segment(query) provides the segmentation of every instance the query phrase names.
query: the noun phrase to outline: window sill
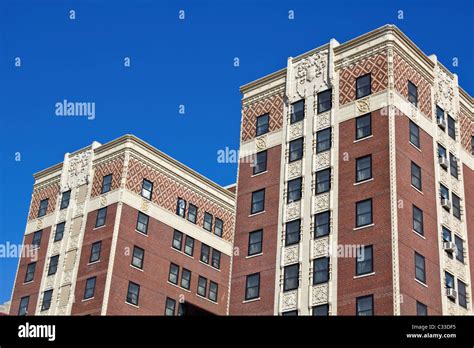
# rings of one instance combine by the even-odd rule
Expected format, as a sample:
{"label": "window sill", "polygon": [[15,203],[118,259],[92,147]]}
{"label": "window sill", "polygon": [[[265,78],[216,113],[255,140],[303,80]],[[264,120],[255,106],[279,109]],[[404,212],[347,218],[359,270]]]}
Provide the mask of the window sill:
{"label": "window sill", "polygon": [[254,213],[249,215],[248,217],[252,217],[263,214],[267,211],[264,210],[256,213]]}
{"label": "window sill", "polygon": [[409,144],[413,147],[418,151],[421,153],[422,153],[422,150],[414,144],[413,143],[409,141]]}
{"label": "window sill", "polygon": [[418,232],[414,230],[411,231],[414,233],[419,237],[425,240],[426,240],[426,237]]}
{"label": "window sill", "polygon": [[353,184],[355,186],[360,185],[365,183],[370,182],[374,180],[373,176],[372,178],[364,180],[364,181],[357,182]]}
{"label": "window sill", "polygon": [[83,298],[81,302],[85,302],[93,300],[95,297],[91,297],[91,298],[84,299]]}
{"label": "window sill", "polygon": [[415,281],[421,285],[427,288],[428,288],[428,285],[424,283],[416,278],[414,278]]}
{"label": "window sill", "polygon": [[255,177],[268,173],[268,170],[267,170],[254,174],[251,175],[251,178]]}
{"label": "window sill", "polygon": [[220,272],[221,270],[212,266],[210,263],[206,263],[200,260],[199,259],[199,263],[200,263],[209,267],[216,271]]}
{"label": "window sill", "polygon": [[354,140],[353,143],[357,143],[368,139],[373,138],[373,134],[370,135],[359,139]]}
{"label": "window sill", "polygon": [[137,309],[141,308],[137,305],[133,304],[126,301],[124,301],[126,304],[135,308]]}
{"label": "window sill", "polygon": [[30,280],[30,281],[25,282],[21,285],[28,285],[34,282],[34,280]]}
{"label": "window sill", "polygon": [[199,294],[196,294],[197,297],[205,300],[213,304],[217,305],[217,302],[211,300],[206,297],[203,296]]}
{"label": "window sill", "polygon": [[425,194],[422,192],[422,191],[411,184],[411,187],[417,191],[419,193],[423,195]]}
{"label": "window sill", "polygon": [[148,237],[148,234],[142,232],[136,229],[135,228],[135,232],[136,232],[141,235],[147,237]]}
{"label": "window sill", "polygon": [[360,275],[357,275],[352,278],[354,279],[358,279],[368,277],[376,274],[374,273],[376,272],[371,272],[369,273],[364,274]]}
{"label": "window sill", "polygon": [[353,231],[356,231],[368,228],[375,226],[375,224],[373,223],[370,224],[358,227],[353,228]]}
{"label": "window sill", "polygon": [[129,266],[132,268],[142,272],[144,272],[144,270],[138,267],[131,264]]}
{"label": "window sill", "polygon": [[185,256],[194,260],[194,256],[192,256],[172,246],[171,247],[173,251],[174,249],[174,251],[179,253],[180,254]]}
{"label": "window sill", "polygon": [[254,302],[259,301],[262,299],[260,297],[256,298],[247,300],[244,300],[242,303],[244,304]]}
{"label": "window sill", "polygon": [[177,284],[175,284],[171,282],[168,279],[167,282],[168,284],[180,289],[185,291],[189,293],[191,293],[191,290],[189,289],[187,289]]}
{"label": "window sill", "polygon": [[246,259],[250,259],[255,257],[262,256],[263,254],[263,252],[261,252],[256,254],[250,255],[248,255],[244,258]]}
{"label": "window sill", "polygon": [[90,266],[88,265],[93,265],[99,263],[100,262],[100,258],[99,260],[91,262],[90,262],[86,265]]}
{"label": "window sill", "polygon": [[94,226],[93,231],[101,229],[107,226],[108,225],[101,225],[103,226],[95,227]]}

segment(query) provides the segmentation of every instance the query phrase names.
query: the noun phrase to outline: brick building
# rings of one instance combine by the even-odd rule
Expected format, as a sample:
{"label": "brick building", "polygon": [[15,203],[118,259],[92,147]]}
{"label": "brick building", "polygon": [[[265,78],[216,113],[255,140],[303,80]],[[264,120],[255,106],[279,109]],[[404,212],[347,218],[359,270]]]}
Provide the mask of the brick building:
{"label": "brick building", "polygon": [[65,156],[64,162],[35,174],[35,183],[23,245],[35,245],[37,254],[21,258],[16,278],[10,314],[61,315],[91,315],[212,314],[225,315],[228,311],[229,290],[235,206],[235,194],[219,186],[133,136],[127,135],[103,145],[95,142],[90,146]]}
{"label": "brick building", "polygon": [[242,119],[237,186],[222,188],[133,136],[125,136],[104,145],[96,144],[65,156],[64,162],[36,174],[24,245],[37,245],[38,259],[21,258],[14,288],[10,314],[103,314],[334,315],[401,315],[472,314],[474,235],[474,101],[458,84],[458,79],[433,56],[426,56],[396,27],[388,25],[340,45],[336,40],[289,60],[285,68],[242,87]]}
{"label": "brick building", "polygon": [[234,247],[242,252],[234,257],[231,287],[230,314],[305,315],[401,315],[472,314],[472,279],[474,275],[474,106],[472,98],[459,86],[457,76],[444,67],[434,56],[426,56],[396,27],[388,25],[341,44],[333,39],[329,43],[294,58],[290,57],[285,68],[243,86],[241,141],[240,152],[255,159],[251,166],[247,157],[241,158],[238,172],[236,222]]}

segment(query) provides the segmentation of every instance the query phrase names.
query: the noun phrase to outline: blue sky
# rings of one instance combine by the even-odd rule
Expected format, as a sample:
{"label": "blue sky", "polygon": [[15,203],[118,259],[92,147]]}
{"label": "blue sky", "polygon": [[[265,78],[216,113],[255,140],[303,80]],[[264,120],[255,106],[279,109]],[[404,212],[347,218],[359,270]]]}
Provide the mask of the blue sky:
{"label": "blue sky", "polygon": [[[341,43],[388,23],[396,24],[427,54],[435,53],[440,61],[459,76],[460,86],[474,96],[474,77],[472,73],[474,57],[474,6],[472,1],[286,1],[154,1],[150,0],[118,1],[19,1],[1,0],[0,5],[0,183],[0,243],[21,243],[32,191],[33,173],[62,161],[64,154],[88,145],[94,140],[104,143],[127,133],[132,133],[220,184],[226,185],[236,181],[236,164],[217,163],[217,150],[226,148],[239,149],[240,97],[239,86],[284,67],[288,56],[295,56],[335,38]],[[83,117],[55,117],[55,103],[65,99],[72,101],[95,102],[96,117],[93,121]],[[0,304],[10,298],[18,260],[14,258],[1,258],[0,263]],[[130,57],[131,67],[124,68],[124,57]],[[459,59],[459,67],[451,67],[453,56]],[[75,10],[76,20],[69,20],[70,9]],[[185,20],[178,19],[179,10],[185,10]],[[287,19],[289,9],[295,12],[294,20]],[[15,67],[15,57],[21,58],[21,67]],[[234,57],[239,57],[240,67],[234,67]],[[185,105],[185,115],[179,113],[179,105]],[[15,152],[21,152],[21,161],[15,161]],[[398,19],[399,10],[403,11],[403,20]]]}

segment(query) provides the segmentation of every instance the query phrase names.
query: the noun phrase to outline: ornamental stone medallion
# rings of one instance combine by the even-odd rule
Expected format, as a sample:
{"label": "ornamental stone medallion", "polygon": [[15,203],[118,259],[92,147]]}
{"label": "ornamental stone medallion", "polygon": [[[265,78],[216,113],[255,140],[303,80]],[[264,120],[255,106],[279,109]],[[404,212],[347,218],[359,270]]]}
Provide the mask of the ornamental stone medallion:
{"label": "ornamental stone medallion", "polygon": [[319,90],[322,86],[326,86],[328,82],[328,74],[327,70],[328,62],[328,54],[327,50],[310,55],[296,64],[294,72],[296,83],[296,92],[301,98],[305,98],[312,94],[314,90]]}
{"label": "ornamental stone medallion", "polygon": [[67,176],[67,180],[65,183],[65,187],[62,188],[63,191],[88,183],[89,177],[89,165],[91,158],[91,153],[93,153],[89,150],[77,154],[69,159],[68,163]]}
{"label": "ornamental stone medallion", "polygon": [[437,87],[435,90],[435,100],[437,104],[441,107],[447,112],[453,114],[453,107],[452,107],[454,96],[454,83],[450,77],[443,71],[437,66],[435,74],[437,81]]}

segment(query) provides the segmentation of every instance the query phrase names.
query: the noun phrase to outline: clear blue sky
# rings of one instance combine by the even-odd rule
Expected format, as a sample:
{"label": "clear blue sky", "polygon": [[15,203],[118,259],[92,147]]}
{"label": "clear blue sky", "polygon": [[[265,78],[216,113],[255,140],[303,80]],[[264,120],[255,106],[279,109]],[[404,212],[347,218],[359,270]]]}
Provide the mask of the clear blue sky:
{"label": "clear blue sky", "polygon": [[[0,243],[22,243],[33,183],[32,173],[62,161],[64,154],[88,145],[94,140],[104,143],[127,133],[134,134],[220,184],[226,185],[236,181],[236,164],[217,164],[217,151],[226,147],[237,150],[239,141],[240,103],[239,86],[284,67],[288,56],[295,56],[336,38],[341,43],[388,23],[396,24],[427,54],[435,53],[443,64],[459,75],[459,82],[467,92],[474,96],[473,62],[474,58],[473,1],[274,1],[153,1],[149,0],[119,1],[19,1],[1,0],[0,5],[0,183]],[[55,103],[62,100],[96,102],[96,119],[91,121],[83,117],[55,117]],[[10,299],[18,259],[2,258],[0,262],[0,303]],[[131,68],[123,68],[124,57],[131,57]],[[459,58],[459,67],[451,67],[452,57]],[[295,10],[295,20],[288,20],[288,10]],[[233,67],[234,56],[240,58],[240,68]],[[76,20],[69,20],[70,9],[76,10]],[[185,10],[185,20],[178,20],[179,9]],[[185,105],[185,116],[178,113],[180,104]],[[15,57],[21,58],[21,68],[15,67]],[[15,152],[21,152],[21,162],[15,162]],[[397,19],[399,9],[403,11],[404,20]]]}

